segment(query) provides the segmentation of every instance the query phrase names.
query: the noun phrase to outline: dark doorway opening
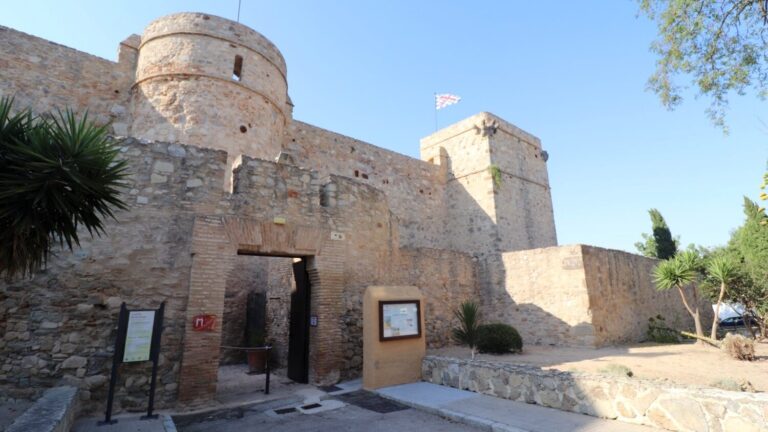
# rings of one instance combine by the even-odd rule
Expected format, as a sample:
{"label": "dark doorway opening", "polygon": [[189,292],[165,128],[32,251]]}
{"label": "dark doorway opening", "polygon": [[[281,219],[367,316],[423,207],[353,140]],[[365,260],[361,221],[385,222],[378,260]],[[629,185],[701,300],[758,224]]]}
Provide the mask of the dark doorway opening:
{"label": "dark doorway opening", "polygon": [[277,392],[286,385],[309,382],[309,341],[311,285],[307,269],[311,264],[312,257],[249,253],[240,251],[238,255],[236,265],[227,277],[224,312],[221,321],[222,335],[217,390],[217,400],[224,401],[250,400],[248,395],[258,393],[265,387],[265,377],[260,368],[254,369],[243,348],[268,344],[272,346],[269,362],[273,377],[271,389]]}
{"label": "dark doorway opening", "polygon": [[310,303],[311,288],[306,265],[306,259],[303,258],[293,263],[293,270],[296,288],[291,296],[288,357],[287,375],[291,380],[301,383],[309,383],[309,349]]}

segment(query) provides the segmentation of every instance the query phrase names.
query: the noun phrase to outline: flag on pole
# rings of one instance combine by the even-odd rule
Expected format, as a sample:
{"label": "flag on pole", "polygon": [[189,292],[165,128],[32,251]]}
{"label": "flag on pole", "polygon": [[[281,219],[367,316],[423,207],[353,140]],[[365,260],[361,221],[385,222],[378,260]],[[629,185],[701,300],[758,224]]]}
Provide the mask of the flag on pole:
{"label": "flag on pole", "polygon": [[446,107],[450,105],[458,103],[461,99],[459,96],[446,93],[441,94],[435,94],[435,109],[438,110]]}

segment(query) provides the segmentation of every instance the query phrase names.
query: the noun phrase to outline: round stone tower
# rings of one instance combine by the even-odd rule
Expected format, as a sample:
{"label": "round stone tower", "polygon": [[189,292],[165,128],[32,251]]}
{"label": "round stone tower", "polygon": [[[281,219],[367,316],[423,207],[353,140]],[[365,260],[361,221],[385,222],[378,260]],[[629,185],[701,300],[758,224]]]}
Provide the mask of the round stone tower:
{"label": "round stone tower", "polygon": [[179,13],[160,18],[150,23],[141,38],[133,94],[131,135],[147,139],[181,143],[228,151],[230,166],[241,154],[266,159],[274,159],[280,152],[284,132],[290,120],[291,107],[287,94],[286,67],[284,59],[276,47],[265,37],[244,25],[222,18],[200,13]]}

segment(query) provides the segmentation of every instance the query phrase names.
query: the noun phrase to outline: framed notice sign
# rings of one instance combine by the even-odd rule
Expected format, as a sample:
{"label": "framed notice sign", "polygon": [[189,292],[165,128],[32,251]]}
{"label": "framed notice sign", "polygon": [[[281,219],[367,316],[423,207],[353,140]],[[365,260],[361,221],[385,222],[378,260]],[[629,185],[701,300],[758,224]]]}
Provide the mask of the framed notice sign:
{"label": "framed notice sign", "polygon": [[147,415],[141,419],[156,419],[158,414],[153,414],[156,383],[165,306],[165,302],[161,303],[159,308],[155,310],[137,310],[129,311],[124,301],[120,308],[118,319],[117,332],[108,393],[105,419],[97,424],[102,425],[115,424],[118,420],[112,418],[112,412],[114,397],[114,390],[116,386],[118,375],[118,367],[120,363],[153,361],[150,383],[149,401]]}
{"label": "framed notice sign", "polygon": [[124,349],[123,362],[137,362],[150,360],[150,354],[152,345],[155,316],[155,310],[146,310],[144,311],[130,311],[128,315],[128,321]]}
{"label": "framed notice sign", "polygon": [[379,301],[379,317],[380,323],[379,339],[382,341],[394,340],[408,338],[417,338],[421,337],[420,300],[405,300],[403,301]]}

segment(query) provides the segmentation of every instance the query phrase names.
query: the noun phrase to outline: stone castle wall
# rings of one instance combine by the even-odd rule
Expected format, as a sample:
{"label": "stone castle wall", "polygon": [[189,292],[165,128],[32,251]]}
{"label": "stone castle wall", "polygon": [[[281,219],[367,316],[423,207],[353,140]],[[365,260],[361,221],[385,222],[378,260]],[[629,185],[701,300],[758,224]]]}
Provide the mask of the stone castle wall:
{"label": "stone castle wall", "polygon": [[[57,252],[45,270],[26,280],[0,285],[0,386],[10,398],[34,396],[41,388],[64,382],[80,387],[88,408],[103,402],[117,312],[122,300],[131,308],[150,308],[167,301],[158,397],[159,405],[209,398],[215,391],[216,368],[236,357],[210,348],[222,344],[237,345],[244,323],[244,302],[250,289],[268,293],[268,330],[273,338],[287,341],[290,274],[289,258],[267,260],[241,254],[305,257],[312,287],[311,307],[319,325],[310,329],[310,375],[313,382],[329,383],[359,375],[362,363],[362,294],[369,285],[417,285],[424,293],[428,346],[440,347],[450,343],[454,309],[465,299],[480,299],[487,317],[517,325],[527,343],[598,345],[639,339],[650,316],[662,313],[673,324],[682,310],[671,293],[656,294],[646,276],[653,262],[631,255],[580,246],[526,250],[557,245],[546,166],[539,139],[491,114],[482,112],[421,140],[421,161],[292,119],[292,103],[287,95],[286,64],[276,47],[253,30],[222,18],[185,12],[151,22],[142,37],[132,36],[119,45],[118,62],[111,62],[0,26],[0,96],[16,96],[18,107],[30,106],[37,113],[69,107],[109,126],[115,134],[133,136],[119,143],[132,172],[124,195],[131,208],[107,223],[108,236],[92,239],[84,234],[82,249]],[[127,365],[118,389],[119,410],[135,408],[147,390],[147,365]],[[211,312],[226,321],[212,333],[191,331],[192,316]],[[238,55],[242,61],[240,77],[233,76]],[[278,347],[276,356],[283,362],[286,352]]]}
{"label": "stone castle wall", "polygon": [[134,76],[135,49],[130,46],[135,40],[130,38],[121,44],[117,63],[5,27],[0,26],[0,96],[14,97],[17,109],[29,107],[36,113],[45,113],[59,109],[71,109],[81,114],[87,111],[91,119],[101,124],[112,122],[113,131],[125,136],[129,123],[130,91]]}
{"label": "stone castle wall", "polygon": [[[86,409],[100,408],[106,399],[107,385],[116,335],[117,315],[122,301],[131,309],[157,308],[161,301],[167,301],[158,375],[157,399],[159,406],[167,406],[176,400],[187,307],[191,259],[191,231],[196,213],[213,214],[228,202],[221,185],[225,167],[226,153],[165,143],[144,143],[130,139],[120,143],[121,157],[129,161],[130,172],[124,197],[129,210],[116,212],[116,220],[105,220],[105,236],[93,238],[81,232],[81,247],[72,251],[55,251],[46,268],[29,279],[21,279],[8,284],[0,282],[0,393],[5,398],[31,398],[45,388],[61,384],[69,384],[81,388]],[[150,363],[124,364],[116,391],[117,409],[141,409],[145,407]]]}
{"label": "stone castle wall", "polygon": [[444,235],[445,201],[443,176],[439,167],[371,144],[298,121],[292,121],[284,147],[300,166],[311,166],[322,177],[334,174],[348,177],[381,190],[386,196],[391,209],[398,219],[401,246],[410,247],[449,248],[448,238]]}
{"label": "stone castle wall", "polygon": [[[678,329],[693,329],[693,320],[685,309],[676,290],[662,292],[656,291],[653,279],[653,269],[658,264],[657,260],[625,252],[582,245],[581,250],[592,318],[596,336],[596,345],[619,344],[644,340],[648,326],[648,319],[660,315],[665,318],[667,326]],[[701,298],[699,308],[705,330],[710,327],[714,314],[710,303]],[[687,288],[687,296],[692,291]]]}
{"label": "stone castle wall", "polygon": [[[503,255],[506,293],[499,294],[492,300],[494,318],[514,325],[521,333],[526,343],[566,346],[598,346],[645,341],[649,318],[662,315],[670,327],[681,329],[691,328],[693,324],[677,293],[672,291],[660,292],[656,290],[652,278],[652,271],[657,261],[625,252],[580,245],[571,245],[505,253]],[[712,309],[702,300],[700,308],[705,326],[712,322]]]}
{"label": "stone castle wall", "polygon": [[[281,54],[267,39],[245,26],[219,17],[196,13],[183,13],[163,17],[150,23],[142,36],[139,49],[131,111],[132,119],[130,136],[209,147],[228,151],[231,166],[241,154],[271,160],[280,153],[285,128],[290,122],[290,108],[287,97],[286,66]],[[239,76],[235,76],[235,67],[239,60]]]}
{"label": "stone castle wall", "polygon": [[[233,309],[244,300],[243,293],[266,278],[268,290],[268,336],[287,340],[287,314],[290,301],[283,291],[279,299],[271,287],[278,289],[293,275],[279,269],[264,275],[251,265],[258,257],[236,255],[238,249],[248,253],[279,254],[287,250],[300,255],[320,254],[310,260],[310,278],[313,284],[312,313],[319,317],[319,326],[311,329],[310,344],[313,377],[319,382],[359,376],[361,366],[360,299],[368,284],[417,283],[431,297],[425,311],[433,347],[447,343],[452,312],[460,300],[476,295],[471,257],[461,253],[433,250],[399,250],[398,230],[382,191],[348,178],[331,176],[321,181],[317,172],[247,157],[235,174],[235,191],[232,195],[222,189],[227,157],[225,152],[189,146],[127,139],[120,143],[121,156],[129,161],[130,176],[124,196],[131,209],[116,213],[116,221],[107,221],[105,237],[92,238],[84,233],[80,250],[56,252],[45,269],[31,278],[0,285],[0,387],[4,398],[32,398],[44,388],[63,383],[79,387],[87,410],[103,408],[120,303],[126,301],[129,308],[156,308],[162,300],[167,302],[161,353],[157,399],[159,407],[171,405],[179,398],[182,376],[197,377],[187,366],[200,365],[198,372],[214,373],[200,378],[211,384],[220,360],[219,353],[209,347],[227,342],[226,334],[238,334],[238,329],[210,334],[189,333],[191,318],[195,313],[211,313],[226,319],[226,303]],[[141,409],[148,386],[149,364],[123,365],[117,391],[118,410]],[[228,257],[215,241],[209,251],[200,242],[200,220],[218,221],[232,239],[245,239]],[[314,252],[302,252],[318,240],[322,246]],[[188,339],[193,335],[206,337],[203,344]],[[274,217],[284,218],[286,225],[273,225]],[[254,227],[258,227],[258,238],[249,239]],[[235,317],[224,329],[243,321]],[[329,241],[328,235],[332,231],[341,237]],[[213,265],[211,274],[203,261]],[[339,292],[327,291],[337,285]]]}

